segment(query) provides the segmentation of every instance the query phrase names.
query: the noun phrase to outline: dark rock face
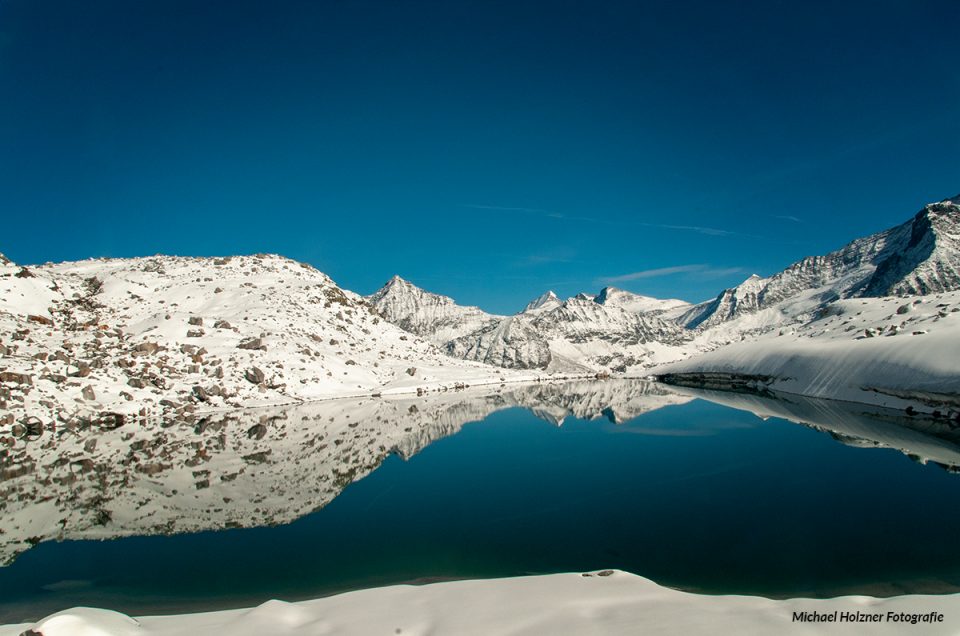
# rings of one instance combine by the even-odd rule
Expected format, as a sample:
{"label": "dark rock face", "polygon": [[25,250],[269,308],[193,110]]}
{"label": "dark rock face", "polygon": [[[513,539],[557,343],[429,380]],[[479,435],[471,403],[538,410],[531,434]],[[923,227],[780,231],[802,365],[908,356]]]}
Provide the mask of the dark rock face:
{"label": "dark rock face", "polygon": [[951,203],[936,203],[928,206],[914,217],[909,228],[909,238],[903,248],[894,252],[878,264],[875,272],[868,282],[862,295],[867,296],[908,295],[923,295],[960,289],[960,207]]}

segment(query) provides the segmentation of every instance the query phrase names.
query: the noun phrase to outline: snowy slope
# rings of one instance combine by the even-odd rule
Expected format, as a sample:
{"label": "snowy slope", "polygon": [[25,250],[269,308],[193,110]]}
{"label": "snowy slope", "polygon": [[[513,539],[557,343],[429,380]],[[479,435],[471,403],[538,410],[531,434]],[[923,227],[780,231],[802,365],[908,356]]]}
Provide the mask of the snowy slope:
{"label": "snowy slope", "polygon": [[450,358],[432,344],[382,320],[363,298],[339,288],[329,277],[307,265],[270,254],[219,259],[170,257],[97,260],[24,268],[8,262],[0,266],[0,427],[36,417],[46,426],[120,420],[132,416],[173,415],[192,417],[198,412],[336,396],[419,389],[474,382],[499,382],[507,372]]}
{"label": "snowy slope", "polygon": [[[89,608],[74,608],[33,623],[0,627],[0,636],[16,636],[31,629],[46,636],[192,636],[203,634],[301,636],[327,634],[366,636],[376,634],[486,636],[496,634],[509,636],[639,634],[706,636],[729,634],[748,636],[830,634],[923,635],[956,635],[960,629],[960,595],[915,595],[881,598],[850,596],[828,599],[773,600],[759,597],[702,595],[668,589],[645,578],[617,570],[587,572],[382,587],[293,603],[271,600],[253,608],[174,616],[132,618],[121,613]],[[861,626],[836,620],[809,622],[793,620],[794,614],[813,614],[829,617],[846,613],[883,617],[880,621]]]}
{"label": "snowy slope", "polygon": [[669,310],[678,310],[689,307],[690,303],[677,299],[661,299],[637,294],[609,286],[602,289],[594,299],[595,303],[609,307],[617,307],[633,313],[662,312]]}
{"label": "snowy slope", "polygon": [[[837,301],[823,308],[812,321],[791,326],[654,369],[653,374],[663,377],[667,374],[715,374],[763,376],[759,384],[784,392],[810,396],[871,403],[897,408],[911,407],[952,417],[960,413],[960,292],[954,291],[919,297],[852,298]],[[685,381],[681,377],[670,381]]]}

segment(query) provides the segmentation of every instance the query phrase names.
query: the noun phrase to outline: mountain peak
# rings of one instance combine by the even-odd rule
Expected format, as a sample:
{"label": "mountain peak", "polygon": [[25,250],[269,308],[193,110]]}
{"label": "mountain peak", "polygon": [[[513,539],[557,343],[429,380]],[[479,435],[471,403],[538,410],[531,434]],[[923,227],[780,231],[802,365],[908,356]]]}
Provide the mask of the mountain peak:
{"label": "mountain peak", "polygon": [[610,286],[606,286],[593,298],[594,302],[600,305],[619,308],[632,313],[643,313],[653,311],[662,311],[686,305],[685,301],[674,299],[660,299],[635,293]]}
{"label": "mountain peak", "polygon": [[522,311],[521,313],[525,313],[537,310],[548,305],[559,305],[561,301],[552,289],[528,303]]}
{"label": "mountain peak", "polygon": [[607,286],[601,289],[601,290],[594,299],[598,304],[604,304],[615,294],[622,291],[615,287],[611,286]]}

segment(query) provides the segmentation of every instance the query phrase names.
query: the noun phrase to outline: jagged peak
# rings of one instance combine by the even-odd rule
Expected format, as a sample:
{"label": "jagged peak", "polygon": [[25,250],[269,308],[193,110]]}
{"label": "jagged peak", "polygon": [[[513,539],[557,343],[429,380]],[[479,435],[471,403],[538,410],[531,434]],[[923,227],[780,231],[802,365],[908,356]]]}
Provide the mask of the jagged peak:
{"label": "jagged peak", "polygon": [[402,294],[407,293],[426,294],[433,295],[400,276],[395,274],[378,290],[369,297],[373,299],[379,299],[389,294]]}
{"label": "jagged peak", "polygon": [[0,265],[14,265],[14,263],[2,253],[0,253]]}
{"label": "jagged peak", "polygon": [[536,310],[549,304],[561,302],[555,292],[551,290],[538,297],[528,303],[522,311],[521,313],[524,313]]}

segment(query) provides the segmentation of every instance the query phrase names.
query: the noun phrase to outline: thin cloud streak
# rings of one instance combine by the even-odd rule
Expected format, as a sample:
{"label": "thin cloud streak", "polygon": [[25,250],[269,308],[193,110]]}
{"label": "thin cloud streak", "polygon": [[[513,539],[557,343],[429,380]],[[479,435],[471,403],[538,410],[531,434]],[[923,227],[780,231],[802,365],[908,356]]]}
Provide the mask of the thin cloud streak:
{"label": "thin cloud streak", "polygon": [[699,264],[677,266],[644,270],[627,274],[597,279],[603,282],[614,283],[619,283],[651,278],[666,276],[697,271],[704,269],[707,266]]}
{"label": "thin cloud streak", "polygon": [[735,231],[703,226],[688,225],[665,224],[634,221],[617,221],[584,216],[568,215],[551,210],[536,208],[473,204],[458,204],[460,207],[497,212],[521,212],[555,220],[583,222],[621,227],[642,227],[693,232],[708,236],[725,237],[737,236],[751,238],[764,238],[759,236]]}
{"label": "thin cloud streak", "polygon": [[614,276],[598,278],[596,282],[602,285],[608,285],[681,274],[686,274],[698,279],[709,280],[746,271],[742,267],[714,268],[704,264],[690,264],[685,265],[645,270]]}

